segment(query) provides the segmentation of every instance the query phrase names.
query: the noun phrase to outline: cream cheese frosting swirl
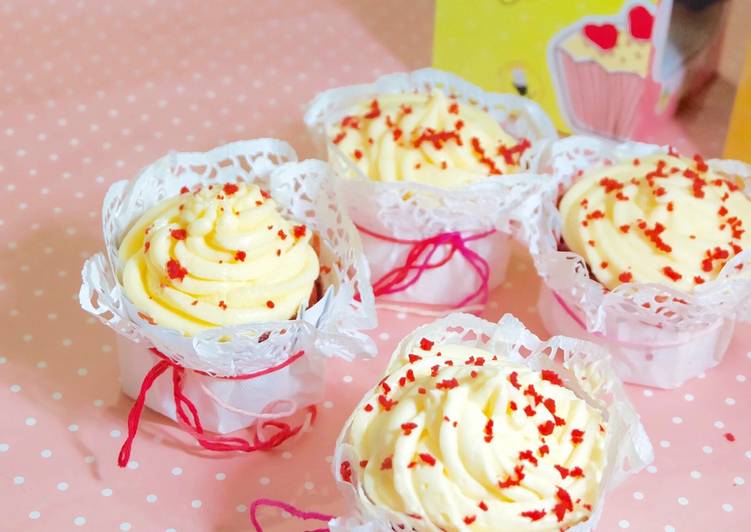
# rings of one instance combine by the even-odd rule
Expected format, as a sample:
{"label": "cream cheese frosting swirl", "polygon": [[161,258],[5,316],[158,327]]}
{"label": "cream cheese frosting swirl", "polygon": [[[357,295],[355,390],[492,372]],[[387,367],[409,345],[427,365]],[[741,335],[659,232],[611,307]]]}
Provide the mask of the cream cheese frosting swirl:
{"label": "cream cheese frosting swirl", "polygon": [[664,153],[587,171],[565,194],[559,205],[564,242],[570,249],[584,258],[596,278],[610,290],[624,282],[660,283],[689,293],[698,285],[716,278],[726,262],[745,249],[751,248],[751,234],[746,230],[751,224],[751,200],[744,192],[742,179],[712,170],[700,156],[690,158]]}
{"label": "cream cheese frosting swirl", "polygon": [[338,464],[340,480],[353,483],[359,504],[385,509],[395,521],[390,525],[418,531],[559,531],[587,519],[599,494],[599,486],[606,463],[606,426],[601,413],[566,387],[559,374],[551,370],[536,371],[481,349],[455,344],[436,344],[423,338],[416,349],[393,362],[390,374],[365,396],[345,426],[342,456],[347,458]]}
{"label": "cream cheese frosting swirl", "polygon": [[308,301],[319,273],[318,255],[311,244],[312,235],[306,226],[284,218],[273,199],[256,185],[247,183],[228,183],[189,190],[184,186],[180,195],[163,200],[143,214],[128,232],[119,248],[122,284],[126,295],[148,321],[192,335],[206,328],[275,320],[285,320],[295,315],[300,305]]}
{"label": "cream cheese frosting swirl", "polygon": [[480,181],[488,177],[518,170],[520,157],[530,144],[526,139],[518,141],[508,134],[491,115],[475,105],[458,101],[436,89],[428,93],[385,94],[353,106],[341,121],[330,126],[328,134],[333,143],[371,180],[389,182],[407,181],[448,188],[459,187]]}

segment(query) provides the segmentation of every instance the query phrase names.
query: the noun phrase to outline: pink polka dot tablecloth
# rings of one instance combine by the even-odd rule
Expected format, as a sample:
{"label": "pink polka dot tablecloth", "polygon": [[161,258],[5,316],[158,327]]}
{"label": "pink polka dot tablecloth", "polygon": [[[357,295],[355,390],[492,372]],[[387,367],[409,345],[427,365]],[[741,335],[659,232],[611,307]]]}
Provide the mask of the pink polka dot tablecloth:
{"label": "pink polka dot tablecloth", "polygon": [[[337,431],[364,390],[374,383],[399,339],[427,319],[384,310],[374,335],[381,353],[376,359],[355,364],[333,361],[329,367],[327,395],[314,430],[265,455],[216,455],[202,450],[164,418],[147,411],[127,469],[118,469],[116,459],[132,401],[119,392],[114,333],[80,310],[77,299],[82,260],[102,248],[99,208],[110,183],[134,176],[139,169],[170,150],[203,150],[232,140],[265,136],[287,139],[305,156],[312,152],[301,123],[301,105],[325,88],[368,80],[385,73],[429,64],[433,11],[432,2],[254,1],[122,0],[14,0],[0,5],[0,413],[0,530],[124,530],[231,531],[250,530],[247,506],[258,497],[280,498],[305,509],[337,514],[345,509],[333,481],[330,462]],[[722,366],[674,391],[627,387],[655,445],[656,462],[611,493],[599,530],[682,531],[747,530],[751,519],[750,327],[740,326]],[[505,311],[514,313],[539,335],[546,336],[534,309],[539,285],[525,250],[516,249],[507,282],[493,294],[485,316],[496,321]],[[311,527],[273,509],[260,514],[267,531],[296,531]],[[656,139],[686,145],[678,130],[655,132]]]}

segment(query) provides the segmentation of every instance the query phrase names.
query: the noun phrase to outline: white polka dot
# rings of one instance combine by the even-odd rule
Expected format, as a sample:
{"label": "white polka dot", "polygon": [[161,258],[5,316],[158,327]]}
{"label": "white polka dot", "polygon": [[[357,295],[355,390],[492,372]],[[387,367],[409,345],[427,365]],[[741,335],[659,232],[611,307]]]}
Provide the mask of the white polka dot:
{"label": "white polka dot", "polygon": [[652,397],[654,394],[652,390],[648,389],[644,389],[643,391],[643,395],[647,397]]}
{"label": "white polka dot", "polygon": [[625,520],[620,520],[618,523],[619,528],[626,529],[630,527],[630,525],[629,521]]}
{"label": "white polka dot", "polygon": [[104,402],[102,399],[96,399],[93,401],[93,405],[98,408],[99,407],[103,406]]}
{"label": "white polka dot", "polygon": [[724,401],[726,405],[730,406],[734,406],[736,403],[735,399],[731,397],[727,397]]}
{"label": "white polka dot", "polygon": [[713,452],[713,448],[710,446],[704,446],[703,445],[702,450],[705,454],[710,454]]}
{"label": "white polka dot", "polygon": [[721,421],[718,420],[713,423],[713,426],[718,429],[720,429],[724,428],[725,424]]}
{"label": "white polka dot", "polygon": [[333,462],[333,457],[332,455],[328,455],[325,457],[325,461],[330,464],[331,463]]}
{"label": "white polka dot", "polygon": [[676,424],[680,424],[683,423],[683,419],[682,418],[678,416],[674,416],[672,419],[672,423]]}
{"label": "white polka dot", "polygon": [[149,503],[155,503],[158,499],[158,497],[157,496],[153,494],[150,494],[146,496],[146,501]]}
{"label": "white polka dot", "polygon": [[127,468],[131,470],[135,470],[139,468],[139,462],[135,460],[129,460],[128,465],[127,463]]}
{"label": "white polka dot", "polygon": [[60,491],[67,491],[69,487],[69,484],[66,482],[59,482],[56,487]]}
{"label": "white polka dot", "polygon": [[640,501],[644,499],[644,497],[643,493],[639,491],[635,491],[633,494],[633,498]]}
{"label": "white polka dot", "polygon": [[52,399],[55,400],[60,400],[63,398],[63,394],[60,392],[53,392],[51,395]]}
{"label": "white polka dot", "polygon": [[693,470],[690,473],[691,478],[694,479],[699,479],[703,476],[702,475],[699,471]]}
{"label": "white polka dot", "polygon": [[5,364],[7,362],[7,358],[5,357],[0,356],[0,365]]}
{"label": "white polka dot", "polygon": [[67,338],[62,340],[62,345],[67,347],[72,345],[73,341],[71,339]]}
{"label": "white polka dot", "polygon": [[292,453],[288,451],[284,451],[282,454],[282,458],[286,460],[292,459],[293,455]]}
{"label": "white polka dot", "polygon": [[44,369],[47,368],[47,362],[45,361],[39,361],[38,363],[37,361],[36,367],[40,369]]}
{"label": "white polka dot", "polygon": [[390,337],[389,333],[385,332],[381,332],[379,335],[379,339],[383,341],[387,341],[391,338]]}
{"label": "white polka dot", "polygon": [[84,526],[86,523],[86,518],[83,516],[78,516],[74,518],[73,523],[77,526]]}
{"label": "white polka dot", "polygon": [[131,530],[132,526],[129,522],[124,522],[119,525],[119,530],[128,532],[127,531]]}
{"label": "white polka dot", "polygon": [[46,458],[50,458],[52,455],[53,454],[51,450],[49,449],[45,449],[40,452],[41,457]]}
{"label": "white polka dot", "polygon": [[202,505],[202,501],[197,499],[191,502],[191,506],[196,509],[201,507]]}
{"label": "white polka dot", "polygon": [[665,525],[664,528],[664,532],[676,532],[676,528],[671,525]]}
{"label": "white polka dot", "polygon": [[72,424],[67,427],[68,431],[72,432],[76,432],[79,430],[79,426],[76,424]]}
{"label": "white polka dot", "polygon": [[405,318],[407,317],[406,313],[402,312],[398,312],[400,313],[397,313],[397,318],[401,320],[407,319]]}
{"label": "white polka dot", "polygon": [[650,465],[646,467],[646,471],[651,474],[653,474],[657,472],[658,471],[657,467],[653,465]]}
{"label": "white polka dot", "polygon": [[685,497],[679,497],[677,500],[678,504],[684,506],[688,505],[689,500]]}
{"label": "white polka dot", "polygon": [[671,444],[670,445],[670,441],[666,440],[661,440],[659,443],[660,447],[665,448],[669,448]]}
{"label": "white polka dot", "polygon": [[29,519],[34,520],[36,520],[40,518],[41,514],[39,511],[33,510],[35,511],[31,511],[28,515]]}
{"label": "white polka dot", "polygon": [[25,419],[25,424],[28,426],[35,426],[37,423],[37,419],[33,417],[29,417]]}
{"label": "white polka dot", "polygon": [[105,488],[100,491],[101,495],[105,497],[109,497],[113,494],[113,490],[109,488]]}
{"label": "white polka dot", "polygon": [[350,383],[353,381],[353,377],[349,375],[346,375],[342,377],[342,381],[345,383]]}
{"label": "white polka dot", "polygon": [[745,453],[746,458],[747,458],[751,459],[751,450],[747,450]]}
{"label": "white polka dot", "polygon": [[259,483],[264,486],[270,484],[271,480],[267,477],[264,476],[259,478]]}
{"label": "white polka dot", "polygon": [[745,479],[742,477],[736,477],[732,480],[735,485],[740,486],[745,484]]}
{"label": "white polka dot", "polygon": [[171,474],[174,476],[180,476],[183,472],[182,468],[178,467],[175,467],[171,470]]}
{"label": "white polka dot", "polygon": [[0,443],[0,452],[6,452],[10,449],[10,445],[6,443]]}
{"label": "white polka dot", "polygon": [[733,510],[733,506],[730,504],[726,503],[722,505],[722,507],[723,511],[727,512],[731,512]]}
{"label": "white polka dot", "polygon": [[96,458],[95,457],[91,455],[88,455],[84,457],[84,462],[88,464],[94,463],[96,460]]}
{"label": "white polka dot", "polygon": [[736,376],[736,380],[739,382],[746,382],[747,379],[745,375],[739,374],[737,375]]}
{"label": "white polka dot", "polygon": [[324,401],[322,405],[324,408],[329,409],[333,408],[334,405],[332,401]]}
{"label": "white polka dot", "polygon": [[315,486],[313,482],[311,481],[306,481],[303,485],[306,490],[310,490],[314,489]]}
{"label": "white polka dot", "polygon": [[243,504],[238,504],[235,509],[239,513],[243,513],[247,511],[247,506]]}
{"label": "white polka dot", "polygon": [[25,478],[22,476],[15,476],[13,480],[14,484],[17,485],[21,485],[25,482]]}
{"label": "white polka dot", "polygon": [[692,394],[688,393],[684,395],[684,399],[689,402],[694,400],[695,398]]}
{"label": "white polka dot", "polygon": [[116,429],[109,432],[110,436],[114,438],[118,438],[121,436],[121,432],[118,430]]}
{"label": "white polka dot", "polygon": [[16,393],[20,392],[22,388],[21,387],[20,385],[16,384],[12,385],[9,388],[11,392]]}
{"label": "white polka dot", "polygon": [[77,374],[80,376],[85,376],[89,373],[88,372],[87,368],[80,368],[77,370]]}

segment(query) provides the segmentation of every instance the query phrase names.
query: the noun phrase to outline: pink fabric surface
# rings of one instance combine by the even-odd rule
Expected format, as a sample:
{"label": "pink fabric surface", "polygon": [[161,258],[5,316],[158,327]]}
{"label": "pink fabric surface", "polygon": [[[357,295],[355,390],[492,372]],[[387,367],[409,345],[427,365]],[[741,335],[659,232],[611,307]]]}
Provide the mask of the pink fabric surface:
{"label": "pink fabric surface", "polygon": [[[306,510],[338,515],[345,509],[333,482],[330,460],[338,430],[365,389],[375,383],[398,339],[428,319],[383,311],[375,335],[381,352],[377,359],[356,364],[330,363],[327,395],[314,430],[272,453],[216,456],[202,450],[168,420],[147,411],[128,469],[119,470],[115,459],[126,430],[126,416],[132,402],[119,393],[113,333],[80,310],[76,299],[82,260],[102,247],[99,210],[105,190],[113,181],[134,176],[141,167],[170,150],[204,150],[230,140],[263,136],[284,137],[307,156],[311,149],[302,127],[300,106],[320,89],[369,80],[381,74],[429,64],[433,5],[427,1],[410,2],[200,1],[63,1],[11,0],[0,5],[0,409],[0,530],[133,530],[224,531],[251,530],[246,508],[258,497],[280,498]],[[748,420],[751,328],[742,325],[722,366],[676,391],[654,391],[631,386],[629,391],[656,446],[656,463],[611,494],[599,530],[680,531],[745,530],[751,517],[751,424]],[[525,250],[517,249],[505,284],[492,294],[486,317],[494,320],[511,311],[544,336],[534,307],[539,286]],[[290,521],[274,509],[260,512],[267,531],[298,531],[314,525]],[[679,145],[674,136],[653,138]]]}

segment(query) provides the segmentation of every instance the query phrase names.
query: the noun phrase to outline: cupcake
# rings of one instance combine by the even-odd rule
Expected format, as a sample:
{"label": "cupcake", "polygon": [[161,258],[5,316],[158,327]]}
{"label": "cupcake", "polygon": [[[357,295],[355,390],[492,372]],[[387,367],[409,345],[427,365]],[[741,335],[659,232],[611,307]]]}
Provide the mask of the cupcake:
{"label": "cupcake", "polygon": [[453,75],[426,68],[412,73],[388,75],[371,84],[324,91],[310,105],[304,119],[321,150],[326,152],[340,180],[350,214],[361,233],[373,275],[375,295],[384,303],[430,305],[441,307],[481,308],[489,292],[503,281],[509,254],[509,237],[512,233],[523,238],[538,230],[533,221],[539,195],[549,193],[550,180],[526,171],[535,141],[557,136],[551,122],[536,104],[519,96],[487,93]]}
{"label": "cupcake", "polygon": [[560,240],[549,238],[536,262],[548,288],[541,293],[540,310],[550,333],[589,333],[586,337],[606,345],[616,354],[616,366],[624,381],[671,388],[719,363],[728,345],[737,316],[744,311],[751,288],[748,263],[751,249],[751,235],[745,230],[751,223],[751,199],[748,194],[749,168],[740,163],[682,156],[674,150],[639,144],[616,145],[591,139],[573,137],[557,144],[547,163],[566,189],[553,216],[560,225]]}
{"label": "cupcake", "polygon": [[[175,420],[207,449],[251,451],[273,447],[299,432],[304,425],[279,420],[307,410],[311,422],[324,388],[325,357],[337,356],[347,359],[374,354],[374,344],[360,330],[375,325],[372,294],[358,236],[347,215],[339,210],[327,165],[319,161],[296,162],[296,153],[285,142],[263,139],[230,144],[205,153],[173,153],[147,167],[133,182],[115,182],[105,198],[103,213],[107,252],[95,255],[84,264],[81,306],[118,332],[118,353],[123,391],[136,400],[129,418],[129,434],[120,456],[119,465],[126,466],[142,409],[145,405]],[[209,434],[224,434],[257,424],[257,435],[250,440]],[[170,370],[173,378],[159,376]]]}
{"label": "cupcake", "polygon": [[624,139],[630,137],[636,126],[637,111],[648,83],[653,47],[652,39],[654,22],[653,7],[648,5],[631,5],[626,12],[614,17],[583,20],[564,30],[552,41],[549,56],[560,106],[574,130],[592,132],[612,138]]}
{"label": "cupcake", "polygon": [[[651,446],[609,363],[608,355],[591,344],[558,337],[542,343],[509,315],[495,325],[467,315],[456,314],[417,330],[400,344],[383,379],[368,392],[347,421],[337,443],[335,473],[353,508],[353,514],[333,522],[332,530],[352,530],[366,522],[382,526],[376,530],[403,529],[419,532],[472,530],[485,531],[554,531],[579,526],[578,530],[591,530],[600,516],[604,494],[627,473],[634,473],[651,461]],[[562,365],[552,358],[560,347],[565,352]]]}
{"label": "cupcake", "polygon": [[284,217],[269,193],[253,183],[230,182],[197,187],[192,191],[185,187],[179,195],[164,199],[141,215],[122,240],[117,255],[122,266],[121,281],[125,295],[139,310],[141,317],[150,322],[192,335],[209,328],[291,319],[296,315],[300,306],[317,302],[316,284],[320,270],[318,256],[311,242],[312,233],[305,224]]}

